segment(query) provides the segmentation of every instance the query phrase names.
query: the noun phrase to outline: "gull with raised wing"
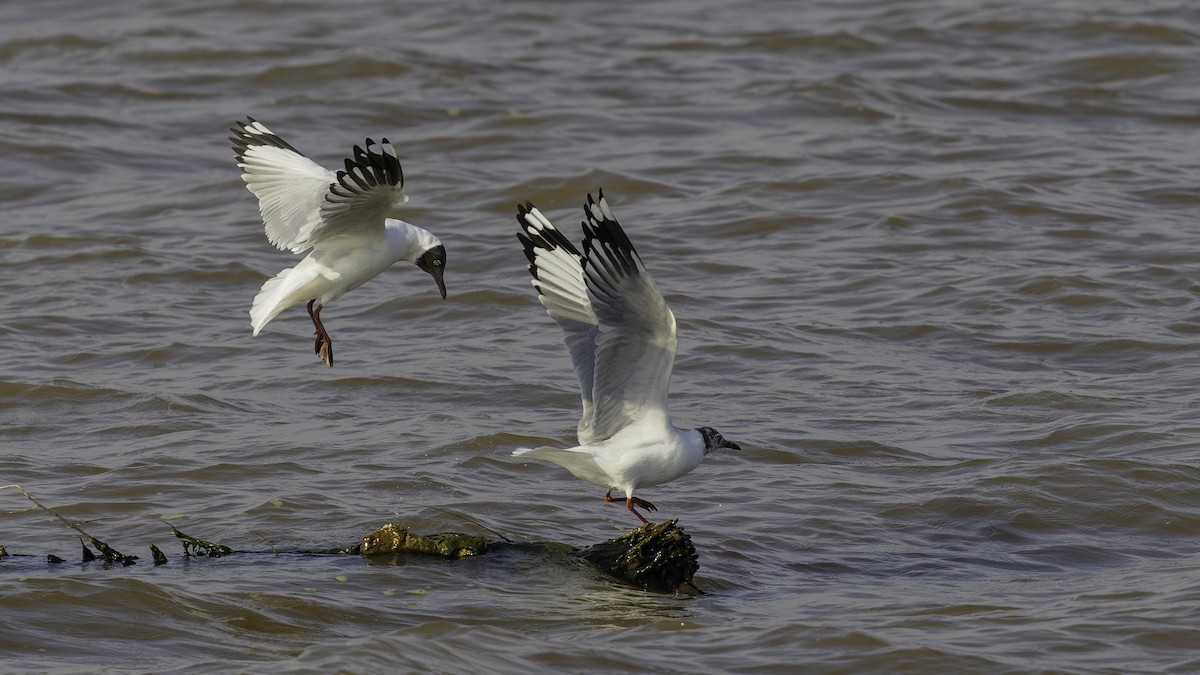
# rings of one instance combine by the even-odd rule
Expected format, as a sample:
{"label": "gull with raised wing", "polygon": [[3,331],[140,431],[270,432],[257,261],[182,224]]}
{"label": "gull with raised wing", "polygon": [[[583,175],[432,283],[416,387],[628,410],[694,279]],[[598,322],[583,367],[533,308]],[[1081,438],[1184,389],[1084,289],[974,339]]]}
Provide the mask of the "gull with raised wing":
{"label": "gull with raised wing", "polygon": [[343,170],[331,171],[309,159],[261,123],[249,117],[247,122],[238,122],[230,138],[246,186],[258,199],[267,238],[275,247],[297,253],[313,249],[297,266],[285,269],[264,284],[249,309],[254,336],[284,309],[304,301],[316,331],[314,351],[329,366],[333,365],[332,341],[319,316],[324,306],[383,272],[397,261],[408,261],[432,276],[443,299],[447,298],[443,277],[447,253],[438,238],[424,229],[387,216],[405,201],[403,172],[395,149],[385,137],[380,144],[367,137],[364,148],[356,145]]}
{"label": "gull with raised wing", "polygon": [[683,430],[672,425],[668,405],[669,382],[677,347],[676,320],[600,190],[598,202],[589,193],[585,207],[583,254],[529,202],[517,206],[520,234],[535,287],[548,314],[560,324],[581,389],[583,413],[577,427],[578,446],[569,448],[542,447],[517,449],[513,455],[550,461],[563,467],[577,477],[607,489],[604,499],[613,503],[612,490],[623,491],[627,508],[644,523],[649,522],[635,507],[656,511],[651,503],[634,496],[634,490],[672,481],[695,469],[709,452],[720,448],[741,449],[709,426]]}

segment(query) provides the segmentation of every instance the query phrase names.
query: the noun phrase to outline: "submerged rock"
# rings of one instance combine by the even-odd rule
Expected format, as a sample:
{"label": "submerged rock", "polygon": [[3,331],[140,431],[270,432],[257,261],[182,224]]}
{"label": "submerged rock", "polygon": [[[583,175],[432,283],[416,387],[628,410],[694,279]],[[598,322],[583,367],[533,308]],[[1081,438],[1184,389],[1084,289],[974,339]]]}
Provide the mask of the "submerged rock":
{"label": "submerged rock", "polygon": [[649,523],[635,529],[620,537],[602,542],[580,551],[579,555],[605,573],[647,590],[681,593],[695,593],[699,590],[693,583],[694,574],[699,569],[697,553],[688,535],[677,524],[677,520],[672,519],[661,523]]}
{"label": "submerged rock", "polygon": [[[649,523],[620,536],[583,549],[572,549],[561,544],[561,554],[578,557],[604,573],[645,590],[674,593],[696,593],[700,591],[693,583],[694,574],[698,570],[697,553],[688,535],[679,527],[676,519],[660,523]],[[355,553],[367,556],[397,555],[412,553],[454,559],[485,554],[489,546],[482,536],[453,533],[418,535],[395,523],[387,523],[364,537],[358,546],[314,551],[325,553]]]}
{"label": "submerged rock", "polygon": [[457,533],[439,533],[427,535],[417,535],[394,523],[387,523],[363,538],[358,551],[364,556],[387,555],[394,555],[402,553],[416,553],[453,559],[483,554],[486,549],[486,542],[482,536],[469,535]]}

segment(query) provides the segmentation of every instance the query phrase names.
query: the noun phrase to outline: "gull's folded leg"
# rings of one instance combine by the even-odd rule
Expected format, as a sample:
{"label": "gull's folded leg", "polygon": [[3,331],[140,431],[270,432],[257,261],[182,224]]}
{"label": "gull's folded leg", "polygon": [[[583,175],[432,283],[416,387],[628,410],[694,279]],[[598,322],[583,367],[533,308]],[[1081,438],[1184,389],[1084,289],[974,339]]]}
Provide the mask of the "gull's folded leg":
{"label": "gull's folded leg", "polygon": [[333,363],[332,344],[329,336],[320,319],[320,313],[323,306],[318,304],[314,312],[313,306],[316,300],[314,299],[309,301],[307,308],[310,318],[313,322],[316,329],[314,347],[315,352],[327,366],[332,367]]}

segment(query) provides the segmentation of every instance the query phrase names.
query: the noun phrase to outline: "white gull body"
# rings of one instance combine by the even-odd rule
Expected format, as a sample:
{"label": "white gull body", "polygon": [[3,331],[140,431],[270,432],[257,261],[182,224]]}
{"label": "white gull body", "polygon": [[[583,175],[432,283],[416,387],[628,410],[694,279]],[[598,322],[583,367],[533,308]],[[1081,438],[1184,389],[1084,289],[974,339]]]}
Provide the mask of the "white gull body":
{"label": "white gull body", "polygon": [[239,122],[231,139],[247,187],[258,199],[267,238],[275,247],[295,253],[312,250],[297,266],[285,269],[264,284],[249,309],[254,336],[287,307],[306,301],[317,335],[314,349],[329,366],[333,363],[331,342],[320,318],[321,308],[403,260],[411,262],[433,276],[443,300],[447,296],[443,280],[446,254],[439,239],[424,229],[386,216],[408,199],[403,193],[404,179],[396,151],[386,138],[378,145],[368,137],[363,148],[355,146],[342,171],[331,171],[310,160],[258,121],[248,117],[248,122]]}
{"label": "white gull body", "polygon": [[673,314],[614,216],[601,190],[598,201],[587,195],[582,254],[530,202],[518,207],[518,221],[533,283],[548,314],[561,326],[581,390],[583,413],[577,427],[578,446],[567,448],[543,447],[517,449],[514,456],[541,459],[560,465],[579,478],[607,489],[605,499],[612,502],[611,490],[623,491],[627,508],[644,523],[648,522],[634,507],[656,510],[652,504],[634,496],[634,490],[673,481],[696,468],[708,452],[718,448],[740,449],[712,428],[680,429],[672,424],[667,401],[670,378],[677,347],[676,323]]}

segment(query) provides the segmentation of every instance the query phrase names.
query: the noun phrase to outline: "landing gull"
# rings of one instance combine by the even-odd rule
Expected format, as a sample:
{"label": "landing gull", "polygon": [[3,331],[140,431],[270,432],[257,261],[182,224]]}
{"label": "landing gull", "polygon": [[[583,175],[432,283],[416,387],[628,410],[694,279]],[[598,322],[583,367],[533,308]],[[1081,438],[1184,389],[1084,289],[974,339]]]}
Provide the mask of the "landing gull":
{"label": "landing gull", "polygon": [[250,307],[253,334],[257,336],[263,327],[286,308],[307,300],[307,311],[317,332],[313,350],[329,366],[333,365],[332,342],[319,316],[324,306],[376,276],[400,260],[411,262],[433,277],[442,298],[447,298],[443,277],[446,260],[446,249],[432,233],[403,221],[386,217],[406,200],[403,175],[396,150],[385,137],[380,144],[367,137],[364,147],[354,146],[352,157],[345,160],[345,170],[331,171],[315,163],[255,119],[247,117],[247,122],[238,122],[230,138],[247,187],[257,198],[269,243],[297,254],[312,248],[312,252],[294,267],[285,269],[264,284]]}
{"label": "landing gull", "polygon": [[635,489],[671,482],[696,468],[708,453],[719,448],[741,449],[710,426],[684,430],[672,425],[667,401],[670,377],[677,346],[676,320],[632,244],[616,220],[601,189],[598,202],[589,193],[585,207],[583,254],[530,202],[518,206],[519,235],[541,303],[561,327],[580,385],[583,413],[577,427],[578,446],[569,448],[541,447],[516,449],[513,455],[555,462],[577,477],[607,489],[605,501],[614,502],[613,489],[625,493],[625,506],[644,523],[649,522],[634,507],[657,511],[652,504],[633,495]]}

